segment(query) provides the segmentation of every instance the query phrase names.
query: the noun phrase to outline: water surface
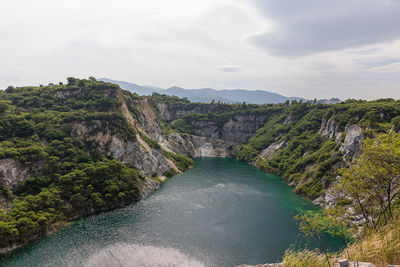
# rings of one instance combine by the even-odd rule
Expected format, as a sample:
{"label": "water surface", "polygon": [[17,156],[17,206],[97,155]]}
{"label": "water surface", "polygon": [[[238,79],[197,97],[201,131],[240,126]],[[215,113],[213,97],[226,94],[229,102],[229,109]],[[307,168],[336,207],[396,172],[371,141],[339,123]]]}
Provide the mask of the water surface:
{"label": "water surface", "polygon": [[[277,176],[266,174],[252,166],[232,159],[210,158],[200,158],[195,160],[195,167],[185,173],[171,178],[162,185],[161,189],[155,192],[142,201],[125,208],[85,218],[58,232],[43,238],[3,262],[4,266],[175,266],[235,266],[246,263],[253,264],[279,261],[285,250],[294,242],[299,242],[299,231],[292,217],[302,211],[315,208],[310,202],[293,193],[291,188]],[[336,245],[331,240],[330,245]]]}

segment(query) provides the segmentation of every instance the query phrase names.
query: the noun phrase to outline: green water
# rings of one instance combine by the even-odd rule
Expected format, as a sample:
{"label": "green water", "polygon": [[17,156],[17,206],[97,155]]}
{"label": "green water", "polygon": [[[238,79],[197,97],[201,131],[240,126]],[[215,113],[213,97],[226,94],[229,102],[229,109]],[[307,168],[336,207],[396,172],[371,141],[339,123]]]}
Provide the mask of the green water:
{"label": "green water", "polygon": [[[232,159],[202,158],[195,160],[194,168],[165,182],[160,189],[140,202],[125,208],[85,218],[62,230],[47,237],[43,238],[4,261],[2,265],[7,266],[190,266],[235,266],[246,263],[253,264],[279,261],[285,250],[294,242],[304,245],[301,241],[293,216],[299,212],[315,208],[310,202],[294,194],[284,181],[273,175],[266,174],[252,166]],[[333,240],[327,240],[332,250],[338,244]]]}

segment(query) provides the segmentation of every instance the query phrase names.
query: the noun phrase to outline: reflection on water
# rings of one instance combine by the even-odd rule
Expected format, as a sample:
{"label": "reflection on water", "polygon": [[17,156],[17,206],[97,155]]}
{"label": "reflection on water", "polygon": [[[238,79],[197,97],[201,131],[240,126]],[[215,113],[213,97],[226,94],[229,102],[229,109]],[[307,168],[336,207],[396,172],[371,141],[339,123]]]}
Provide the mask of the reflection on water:
{"label": "reflection on water", "polygon": [[105,267],[128,266],[141,266],[156,267],[160,266],[183,267],[201,267],[205,266],[203,263],[195,259],[189,257],[183,254],[178,249],[152,246],[146,246],[135,244],[128,244],[118,244],[112,245],[93,254],[84,264],[84,266],[93,267]]}

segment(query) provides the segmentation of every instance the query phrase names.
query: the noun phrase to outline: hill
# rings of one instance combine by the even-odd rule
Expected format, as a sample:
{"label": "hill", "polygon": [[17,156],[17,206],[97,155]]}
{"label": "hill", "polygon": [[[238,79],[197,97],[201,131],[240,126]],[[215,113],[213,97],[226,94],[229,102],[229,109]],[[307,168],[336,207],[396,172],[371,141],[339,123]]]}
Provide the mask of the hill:
{"label": "hill", "polygon": [[300,97],[288,97],[275,93],[259,90],[254,91],[241,89],[231,90],[217,90],[209,88],[197,89],[185,89],[180,87],[174,86],[167,89],[163,89],[149,86],[142,86],[132,83],[128,83],[128,82],[111,80],[106,78],[102,78],[98,80],[118,84],[123,89],[142,95],[151,95],[152,93],[156,93],[185,98],[192,102],[196,102],[209,103],[213,101],[224,103],[242,103],[244,102],[252,104],[282,103],[288,100],[309,101]]}

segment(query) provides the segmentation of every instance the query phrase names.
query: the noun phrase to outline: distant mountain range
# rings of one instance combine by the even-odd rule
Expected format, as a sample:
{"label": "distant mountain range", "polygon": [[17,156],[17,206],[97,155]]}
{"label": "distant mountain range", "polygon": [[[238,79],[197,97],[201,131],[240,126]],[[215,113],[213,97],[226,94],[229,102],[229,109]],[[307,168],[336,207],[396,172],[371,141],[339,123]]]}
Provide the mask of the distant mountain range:
{"label": "distant mountain range", "polygon": [[[130,91],[140,95],[151,95],[154,93],[177,96],[183,98],[185,97],[192,102],[201,102],[208,103],[213,101],[225,103],[242,103],[244,102],[254,104],[281,103],[287,101],[287,100],[308,101],[307,99],[299,97],[288,97],[275,93],[259,90],[254,91],[241,89],[229,90],[217,90],[209,88],[197,89],[186,89],[175,86],[165,89],[152,86],[143,86],[128,82],[122,81],[118,81],[105,78],[98,79],[101,81],[113,83],[119,85],[122,89]],[[327,104],[340,102],[340,100],[336,98],[324,99],[316,101],[319,103],[327,103]]]}

